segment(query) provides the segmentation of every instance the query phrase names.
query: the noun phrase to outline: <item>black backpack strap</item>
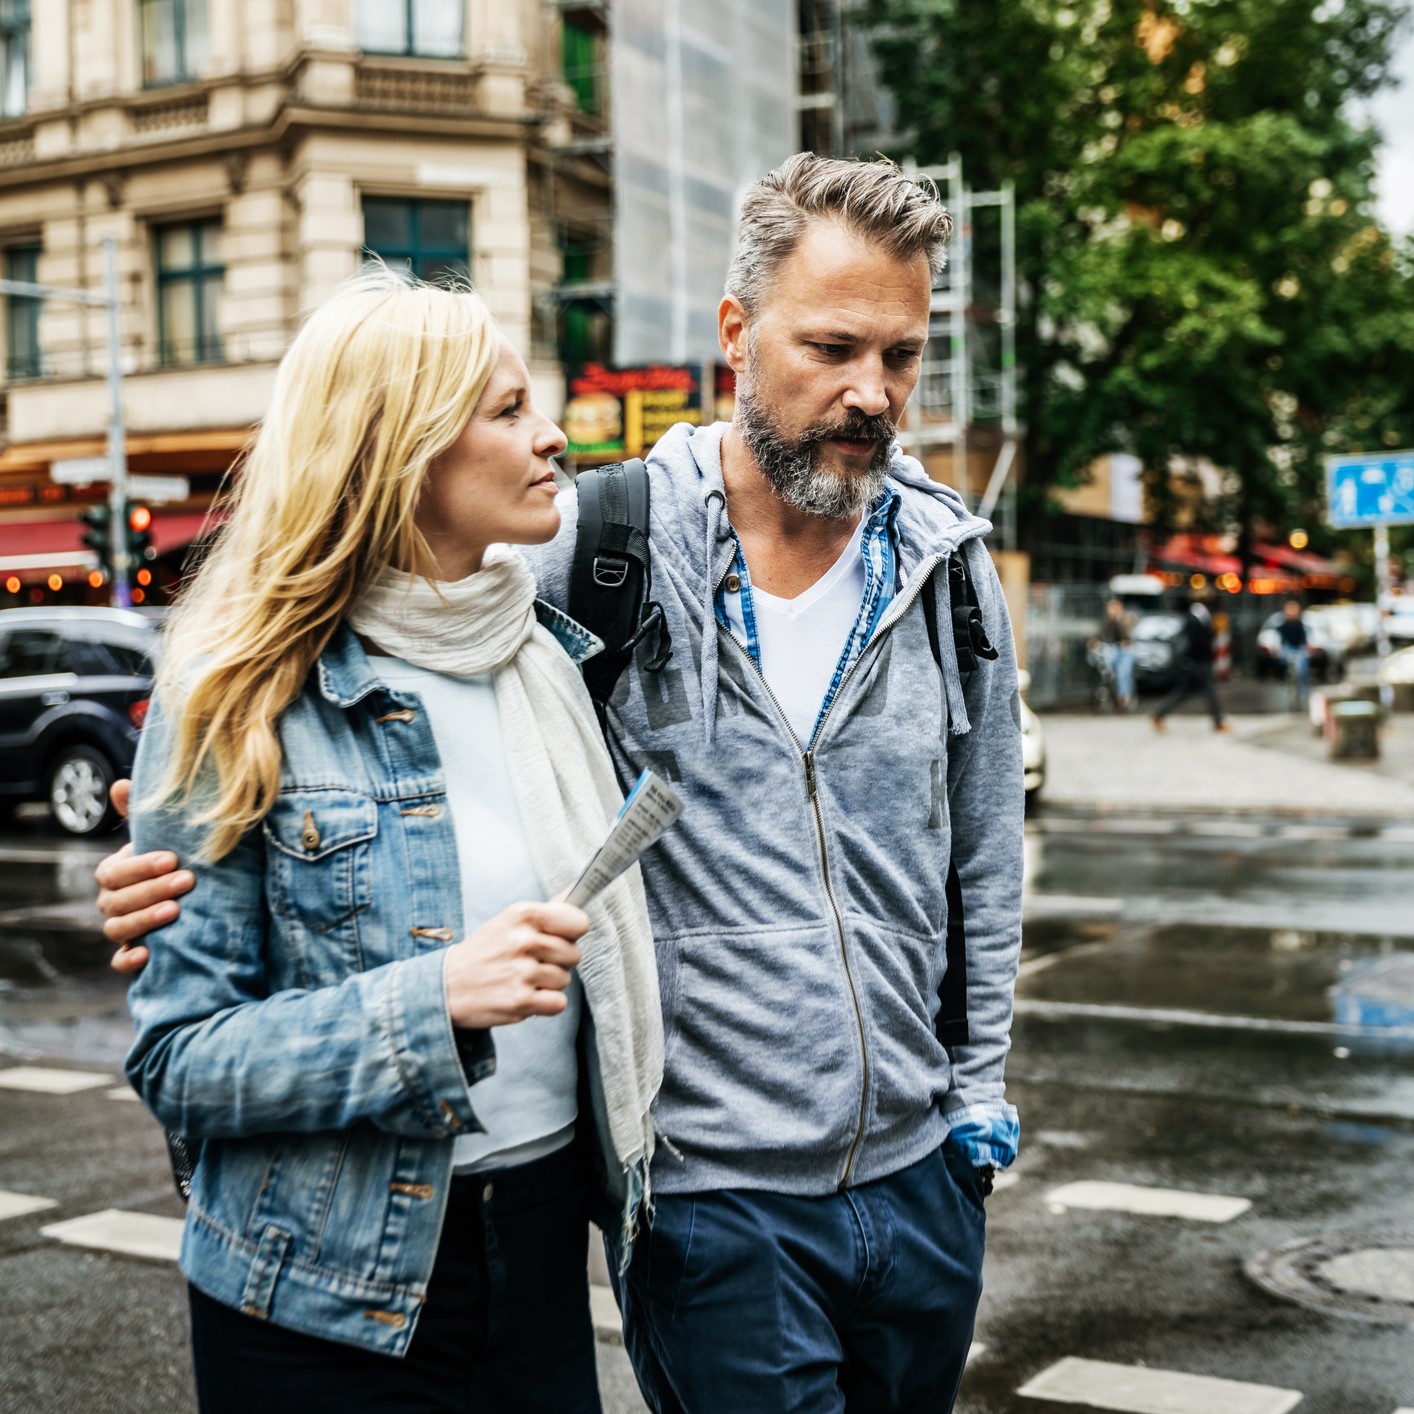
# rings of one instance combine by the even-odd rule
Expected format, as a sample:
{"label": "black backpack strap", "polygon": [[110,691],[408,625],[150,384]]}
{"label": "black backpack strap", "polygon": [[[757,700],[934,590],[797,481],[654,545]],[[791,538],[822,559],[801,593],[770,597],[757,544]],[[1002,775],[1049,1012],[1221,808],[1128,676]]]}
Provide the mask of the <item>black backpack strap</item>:
{"label": "black backpack strap", "polygon": [[577,476],[578,518],[567,609],[572,617],[604,642],[604,651],[584,664],[583,675],[602,726],[608,701],[640,642],[651,639],[651,652],[644,665],[651,671],[660,671],[671,655],[671,644],[660,606],[652,600],[651,551],[648,538],[650,496],[648,468],[640,458],[584,471]]}
{"label": "black backpack strap", "polygon": [[[965,914],[960,879],[955,862],[950,859],[946,884],[947,923],[945,943],[946,972],[938,990],[940,1004],[936,1027],[938,1038],[948,1048],[966,1044],[969,1040]],[[980,660],[995,660],[999,654],[986,635],[976,589],[961,546],[946,560],[951,622],[959,670],[964,673],[977,670]],[[922,592],[922,604],[931,653],[941,674],[943,670],[936,588],[931,575]]]}

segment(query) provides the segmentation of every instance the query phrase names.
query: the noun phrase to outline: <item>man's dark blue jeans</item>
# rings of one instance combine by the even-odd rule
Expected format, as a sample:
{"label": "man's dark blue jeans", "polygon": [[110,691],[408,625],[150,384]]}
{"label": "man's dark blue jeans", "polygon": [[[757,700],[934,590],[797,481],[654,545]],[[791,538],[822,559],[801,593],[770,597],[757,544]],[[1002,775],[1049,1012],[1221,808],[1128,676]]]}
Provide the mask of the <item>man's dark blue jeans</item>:
{"label": "man's dark blue jeans", "polygon": [[629,1354],[654,1414],[895,1414],[912,1411],[944,1414],[953,1407],[970,1344],[981,1286],[985,1217],[979,1177],[963,1154],[947,1147],[889,1178],[816,1199],[738,1189],[658,1197],[651,1227],[639,1238],[628,1274],[617,1283]]}

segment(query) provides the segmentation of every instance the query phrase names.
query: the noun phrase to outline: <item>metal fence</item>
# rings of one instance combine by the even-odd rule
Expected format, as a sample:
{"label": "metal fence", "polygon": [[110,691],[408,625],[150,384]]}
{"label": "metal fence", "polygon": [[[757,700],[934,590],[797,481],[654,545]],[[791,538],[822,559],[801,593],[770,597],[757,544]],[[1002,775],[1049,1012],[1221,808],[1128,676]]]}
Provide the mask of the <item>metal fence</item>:
{"label": "metal fence", "polygon": [[[1029,589],[1025,629],[1028,667],[1032,682],[1028,700],[1037,710],[1083,707],[1093,700],[1095,678],[1087,660],[1087,645],[1095,635],[1111,592],[1104,582],[1034,585]],[[1229,618],[1232,670],[1242,675],[1255,669],[1257,634],[1262,624],[1281,605],[1278,597],[1224,594],[1211,608]],[[1178,611],[1183,601],[1175,596],[1160,602],[1156,600],[1148,611]]]}

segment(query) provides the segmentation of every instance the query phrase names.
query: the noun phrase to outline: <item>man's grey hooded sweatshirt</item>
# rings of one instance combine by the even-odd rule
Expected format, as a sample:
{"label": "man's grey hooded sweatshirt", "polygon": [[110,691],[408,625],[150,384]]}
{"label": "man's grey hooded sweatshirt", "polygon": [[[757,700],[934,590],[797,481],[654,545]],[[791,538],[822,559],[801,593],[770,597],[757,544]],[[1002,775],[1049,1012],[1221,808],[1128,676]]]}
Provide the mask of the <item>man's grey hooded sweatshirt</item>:
{"label": "man's grey hooded sweatshirt", "polygon": [[[642,668],[642,653],[620,681],[608,715],[609,747],[626,786],[647,766],[676,782],[688,805],[680,822],[643,861],[665,1019],[666,1076],[654,1115],[663,1137],[652,1175],[657,1190],[670,1193],[736,1187],[816,1196],[896,1173],[941,1144],[953,1125],[991,1119],[1015,1125],[1002,1091],[1020,939],[1023,801],[1019,705],[1012,636],[997,576],[978,538],[989,528],[913,460],[894,454],[899,589],[808,746],[800,746],[752,660],[714,615],[714,594],[735,556],[719,461],[723,425],[695,430],[680,423],[659,442],[650,459],[653,590],[672,635],[672,660],[659,674]],[[950,1053],[935,1035],[947,926],[946,883],[950,856],[958,868],[965,916],[970,1040]],[[956,553],[967,553],[988,635],[1001,654],[962,679],[954,651],[945,567]],[[566,496],[564,528],[553,544],[530,552],[542,596],[565,608],[574,539],[574,498]],[[937,594],[943,671],[932,656],[919,593]]]}

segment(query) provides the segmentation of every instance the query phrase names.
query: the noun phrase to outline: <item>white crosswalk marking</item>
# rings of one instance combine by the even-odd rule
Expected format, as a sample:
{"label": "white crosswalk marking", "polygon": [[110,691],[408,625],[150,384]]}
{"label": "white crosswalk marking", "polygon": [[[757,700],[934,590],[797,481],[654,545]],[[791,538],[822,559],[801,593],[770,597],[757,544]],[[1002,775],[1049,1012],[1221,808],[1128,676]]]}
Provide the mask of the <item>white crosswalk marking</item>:
{"label": "white crosswalk marking", "polygon": [[42,1234],[70,1245],[162,1261],[177,1261],[183,1222],[178,1219],[149,1214],[108,1209],[41,1228]]}
{"label": "white crosswalk marking", "polygon": [[1270,1414],[1285,1414],[1304,1399],[1301,1392],[1222,1379],[1069,1357],[1046,1370],[1018,1390],[1021,1396],[1130,1414]]}
{"label": "white crosswalk marking", "polygon": [[17,1066],[0,1070],[0,1088],[51,1094],[68,1094],[103,1086],[112,1086],[114,1077],[110,1074],[65,1070],[55,1068],[28,1066]]}
{"label": "white crosswalk marking", "polygon": [[1052,1190],[1046,1197],[1053,1210],[1073,1208],[1102,1211],[1118,1211],[1147,1216],[1172,1216],[1190,1220],[1223,1223],[1233,1220],[1251,1207],[1250,1199],[1120,1183],[1097,1181],[1081,1181]]}
{"label": "white crosswalk marking", "polygon": [[55,1207],[58,1203],[54,1200],[9,1190],[0,1190],[0,1221]]}
{"label": "white crosswalk marking", "polygon": [[1019,1182],[1019,1175],[1013,1172],[1003,1172],[994,1176],[993,1187],[994,1193],[1013,1186]]}
{"label": "white crosswalk marking", "polygon": [[139,1095],[130,1087],[125,1085],[110,1089],[107,1093],[107,1098],[114,1101],[139,1102]]}

